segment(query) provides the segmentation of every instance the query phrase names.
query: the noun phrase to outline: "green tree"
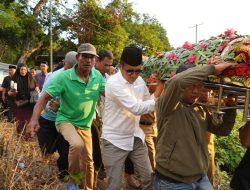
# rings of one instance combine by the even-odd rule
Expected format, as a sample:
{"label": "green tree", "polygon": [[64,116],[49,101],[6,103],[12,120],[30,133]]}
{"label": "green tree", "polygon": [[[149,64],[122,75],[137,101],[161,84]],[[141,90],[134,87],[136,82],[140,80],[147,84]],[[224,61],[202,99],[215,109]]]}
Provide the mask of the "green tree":
{"label": "green tree", "polygon": [[79,43],[89,42],[97,46],[99,48],[106,48],[113,52],[115,58],[115,62],[117,63],[124,47],[130,45],[136,45],[142,47],[145,51],[146,55],[150,56],[157,51],[166,51],[171,49],[165,30],[157,20],[147,15],[140,15],[133,10],[132,4],[125,0],[114,0],[105,6],[103,6],[99,0],[86,0],[80,2],[78,9],[74,15],[70,16],[66,16],[63,22],[66,27],[69,28],[72,36],[78,39]]}
{"label": "green tree", "polygon": [[[1,24],[0,31],[0,48],[4,48],[4,52],[0,58],[3,61],[7,62],[26,63],[31,56],[33,53],[33,55],[40,51],[41,52],[45,51],[49,52],[49,38],[48,34],[49,18],[49,9],[46,5],[47,0],[37,0],[35,6],[30,6],[29,1],[23,0],[16,1],[8,0],[3,0],[0,6],[6,14],[1,16],[5,19],[0,19],[4,24]],[[60,30],[57,31],[55,27],[58,26],[60,14],[55,5],[52,11],[54,20],[53,21],[53,25],[54,29],[53,33],[53,37],[55,41],[54,45],[56,46],[56,41],[59,40],[59,36]],[[55,1],[56,5],[58,5],[60,1]],[[8,24],[13,23],[15,24]]]}
{"label": "green tree", "polygon": [[159,23],[155,18],[152,18],[145,14],[143,14],[141,19],[136,22],[132,23],[126,23],[125,27],[128,32],[130,35],[129,37],[131,41],[138,45],[143,47],[144,49],[145,47],[145,55],[150,56],[156,52],[159,51],[169,51],[172,49],[169,43],[167,36],[166,31]]}

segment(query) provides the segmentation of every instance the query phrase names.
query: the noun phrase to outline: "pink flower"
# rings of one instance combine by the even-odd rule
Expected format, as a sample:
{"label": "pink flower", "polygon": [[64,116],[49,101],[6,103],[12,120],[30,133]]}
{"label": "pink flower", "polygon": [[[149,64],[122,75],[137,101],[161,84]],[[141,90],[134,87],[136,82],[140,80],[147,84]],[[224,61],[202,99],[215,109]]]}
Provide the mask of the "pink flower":
{"label": "pink flower", "polygon": [[169,77],[171,78],[175,76],[176,74],[176,72],[171,72]]}
{"label": "pink flower", "polygon": [[186,41],[183,45],[182,48],[188,49],[191,50],[195,47],[195,44],[192,44]]}
{"label": "pink flower", "polygon": [[174,60],[176,62],[178,59],[177,55],[173,52],[171,52],[168,56],[167,58],[170,62],[170,60]]}
{"label": "pink flower", "polygon": [[205,44],[200,44],[200,48],[203,49],[207,47],[207,45]]}
{"label": "pink flower", "polygon": [[218,48],[219,52],[222,52],[224,48],[221,44]]}
{"label": "pink flower", "polygon": [[219,47],[218,48],[219,52],[222,52],[224,48],[228,45],[229,42],[227,41],[223,41]]}
{"label": "pink flower", "polygon": [[232,29],[227,29],[224,33],[225,35],[229,37],[233,37],[235,35],[235,31]]}
{"label": "pink flower", "polygon": [[188,59],[188,64],[193,64],[196,60],[196,55],[191,55]]}

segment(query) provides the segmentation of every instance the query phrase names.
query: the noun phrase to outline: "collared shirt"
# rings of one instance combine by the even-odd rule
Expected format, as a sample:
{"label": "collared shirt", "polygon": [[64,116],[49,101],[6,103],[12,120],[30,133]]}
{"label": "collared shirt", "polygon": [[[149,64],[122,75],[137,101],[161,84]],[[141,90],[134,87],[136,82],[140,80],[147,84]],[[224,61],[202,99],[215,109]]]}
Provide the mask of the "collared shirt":
{"label": "collared shirt", "polygon": [[151,97],[145,83],[140,76],[133,84],[128,83],[122,76],[121,72],[116,73],[116,74],[109,77],[105,90],[105,103],[103,117],[103,121],[102,138],[110,142],[114,145],[121,149],[130,151],[133,150],[134,137],[139,137],[144,143],[145,136],[142,130],[139,126],[140,115],[154,111],[155,105],[155,101]]}
{"label": "collared shirt", "polygon": [[[53,80],[64,71],[64,68],[62,68],[56,71],[51,73],[51,72],[47,74],[43,87],[42,91],[40,95],[41,96],[43,95],[45,91],[46,91]],[[55,121],[56,119],[56,113],[51,110],[50,108],[49,110],[49,104],[47,104],[44,111],[41,116],[46,119],[51,121]]]}
{"label": "collared shirt", "polygon": [[35,79],[39,86],[40,91],[42,91],[42,90],[46,76],[46,75],[41,72],[35,75]]}
{"label": "collared shirt", "polygon": [[76,127],[87,130],[90,129],[92,122],[95,110],[96,105],[100,92],[104,90],[105,86],[105,82],[100,72],[93,68],[91,70],[87,84],[81,79],[77,75],[75,70],[77,66],[77,63],[74,67],[65,71],[60,75],[57,76],[51,83],[46,91],[49,94],[54,97],[60,95],[60,105],[59,109],[57,113],[56,122],[55,124],[57,125],[63,122],[68,122]]}
{"label": "collared shirt", "polygon": [[[100,95],[96,108],[96,113],[98,116],[101,121],[102,119],[104,106],[105,98],[103,95]],[[105,82],[107,82],[107,81],[110,76],[106,73],[105,73],[103,77],[104,77]]]}

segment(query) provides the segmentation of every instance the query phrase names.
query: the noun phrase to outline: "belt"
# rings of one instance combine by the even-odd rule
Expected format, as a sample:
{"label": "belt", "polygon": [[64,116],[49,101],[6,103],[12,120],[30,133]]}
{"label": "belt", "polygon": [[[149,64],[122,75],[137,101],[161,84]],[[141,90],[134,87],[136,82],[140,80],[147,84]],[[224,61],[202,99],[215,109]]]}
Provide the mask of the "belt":
{"label": "belt", "polygon": [[139,124],[144,125],[152,125],[154,123],[151,123],[140,121]]}
{"label": "belt", "polygon": [[[179,181],[178,181],[164,175],[163,175],[156,170],[155,171],[155,175],[159,178],[167,181],[171,183],[184,183]],[[196,181],[196,182],[200,182],[198,181],[202,180],[202,178],[203,176]]]}
{"label": "belt", "polygon": [[171,183],[182,183],[169,177],[163,175],[156,170],[155,171],[155,175],[159,178],[167,181]]}

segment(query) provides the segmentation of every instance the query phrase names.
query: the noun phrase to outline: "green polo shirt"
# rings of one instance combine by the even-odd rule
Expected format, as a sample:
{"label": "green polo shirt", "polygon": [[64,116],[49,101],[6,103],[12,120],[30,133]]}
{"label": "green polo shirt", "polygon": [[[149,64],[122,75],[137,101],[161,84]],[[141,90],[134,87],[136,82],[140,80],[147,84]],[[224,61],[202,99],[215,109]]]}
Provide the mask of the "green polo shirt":
{"label": "green polo shirt", "polygon": [[46,91],[49,94],[54,97],[56,96],[60,96],[60,107],[57,113],[56,122],[55,124],[57,125],[61,123],[66,122],[70,123],[76,127],[87,130],[90,129],[92,122],[95,110],[96,105],[98,100],[100,91],[103,91],[105,87],[105,81],[101,73],[94,68],[91,70],[88,82],[87,84],[81,79],[77,76],[75,71],[76,65],[70,69],[65,71],[54,79]]}

